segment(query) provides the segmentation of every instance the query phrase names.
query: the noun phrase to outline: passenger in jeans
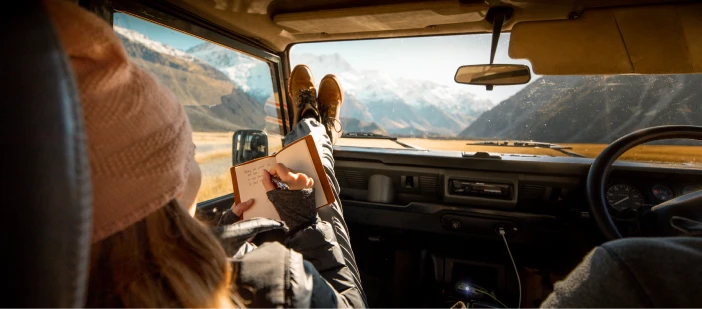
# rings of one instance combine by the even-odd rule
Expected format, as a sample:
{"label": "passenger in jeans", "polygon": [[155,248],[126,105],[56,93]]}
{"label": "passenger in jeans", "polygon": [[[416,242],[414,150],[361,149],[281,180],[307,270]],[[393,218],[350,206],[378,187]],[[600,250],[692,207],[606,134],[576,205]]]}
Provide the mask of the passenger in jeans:
{"label": "passenger in jeans", "polygon": [[[325,75],[320,84],[318,98],[310,68],[299,64],[290,75],[288,91],[293,100],[294,128],[284,139],[285,145],[312,134],[337,202],[316,210],[311,181],[306,175],[292,172],[280,163],[275,167],[273,173],[289,186],[291,190],[280,190],[271,182],[268,174],[264,174],[263,184],[268,191],[268,197],[289,229],[281,242],[267,242],[257,247],[244,241],[257,233],[283,228],[271,220],[257,219],[238,221],[243,212],[256,201],[246,201],[233,207],[223,215],[218,235],[231,235],[222,237],[226,252],[234,256],[235,271],[238,275],[234,283],[241,298],[251,307],[272,307],[282,305],[297,307],[366,307],[366,303],[339,198],[339,185],[334,173],[333,145],[341,133],[338,116],[343,101],[341,85],[334,75]],[[294,284],[284,283],[288,276]],[[286,265],[287,269],[279,269],[280,265]],[[293,263],[286,263],[288,259]]]}

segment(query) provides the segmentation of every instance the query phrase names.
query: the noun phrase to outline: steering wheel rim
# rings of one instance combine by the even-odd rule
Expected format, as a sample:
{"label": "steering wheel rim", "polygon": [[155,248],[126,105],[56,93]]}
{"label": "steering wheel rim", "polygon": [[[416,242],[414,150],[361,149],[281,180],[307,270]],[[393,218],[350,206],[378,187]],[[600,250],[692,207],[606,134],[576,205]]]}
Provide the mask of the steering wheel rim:
{"label": "steering wheel rim", "polygon": [[666,139],[687,139],[702,140],[702,126],[676,125],[660,126],[643,129],[633,132],[622,137],[613,142],[602,151],[597,157],[591,166],[586,181],[586,194],[591,215],[599,229],[608,240],[611,240],[623,238],[609,213],[605,193],[605,185],[611,171],[612,165],[623,153],[638,145],[652,141]]}

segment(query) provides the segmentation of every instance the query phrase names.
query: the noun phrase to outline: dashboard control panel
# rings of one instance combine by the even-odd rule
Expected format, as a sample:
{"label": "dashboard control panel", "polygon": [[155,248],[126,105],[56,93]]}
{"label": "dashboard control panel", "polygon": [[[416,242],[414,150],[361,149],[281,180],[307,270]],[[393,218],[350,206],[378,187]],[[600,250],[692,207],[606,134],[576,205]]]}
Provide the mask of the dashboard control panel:
{"label": "dashboard control panel", "polygon": [[465,196],[488,198],[494,199],[511,200],[513,199],[514,189],[511,183],[488,182],[460,179],[449,179],[449,193],[454,195]]}

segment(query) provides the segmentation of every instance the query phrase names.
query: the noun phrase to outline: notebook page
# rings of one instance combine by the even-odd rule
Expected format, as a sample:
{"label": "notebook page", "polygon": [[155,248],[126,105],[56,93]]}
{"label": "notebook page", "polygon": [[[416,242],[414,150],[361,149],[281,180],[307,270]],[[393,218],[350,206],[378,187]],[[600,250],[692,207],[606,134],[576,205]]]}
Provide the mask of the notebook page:
{"label": "notebook page", "polygon": [[[276,155],[277,162],[283,164],[295,172],[303,173],[314,179],[314,186],[316,206],[320,207],[328,204],[320,179],[320,175],[317,175],[315,167],[310,154],[306,141],[299,141],[286,147]],[[321,176],[324,181],[328,181],[325,174]],[[317,151],[317,149],[311,149],[311,151]]]}
{"label": "notebook page", "polygon": [[254,205],[244,213],[244,218],[249,219],[257,217],[262,217],[277,220],[281,220],[272,203],[268,199],[265,188],[262,183],[263,172],[271,170],[277,162],[275,156],[258,160],[250,163],[246,163],[235,167],[235,171],[238,185],[240,198],[241,202],[245,202],[251,198],[255,200]]}

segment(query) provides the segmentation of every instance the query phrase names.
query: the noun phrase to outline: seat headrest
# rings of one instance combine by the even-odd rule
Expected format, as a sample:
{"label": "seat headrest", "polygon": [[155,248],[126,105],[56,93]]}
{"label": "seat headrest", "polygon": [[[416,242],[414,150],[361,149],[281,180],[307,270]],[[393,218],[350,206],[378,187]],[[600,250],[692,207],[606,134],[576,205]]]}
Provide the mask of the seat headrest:
{"label": "seat headrest", "polygon": [[81,112],[72,74],[45,9],[40,1],[20,1],[2,9],[3,30],[1,36],[6,45],[0,51],[0,77],[3,91],[3,102],[0,111],[0,142],[3,153],[0,160],[2,184],[2,212],[0,224],[5,259],[3,280],[7,283],[3,290],[2,307],[83,307],[89,261],[92,215],[90,176]]}

